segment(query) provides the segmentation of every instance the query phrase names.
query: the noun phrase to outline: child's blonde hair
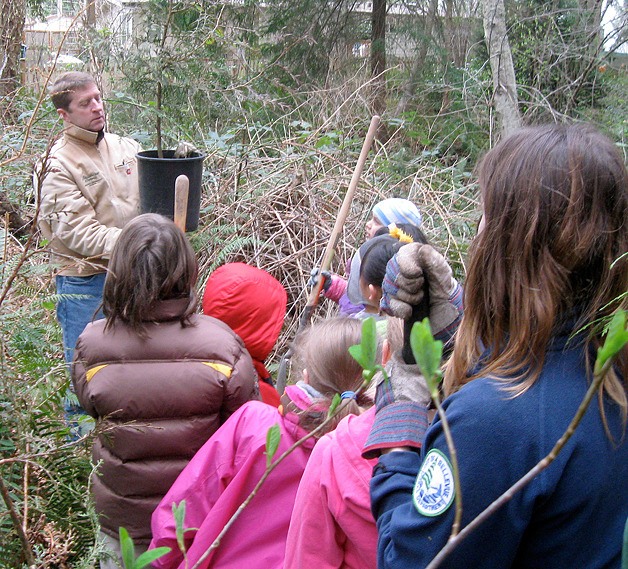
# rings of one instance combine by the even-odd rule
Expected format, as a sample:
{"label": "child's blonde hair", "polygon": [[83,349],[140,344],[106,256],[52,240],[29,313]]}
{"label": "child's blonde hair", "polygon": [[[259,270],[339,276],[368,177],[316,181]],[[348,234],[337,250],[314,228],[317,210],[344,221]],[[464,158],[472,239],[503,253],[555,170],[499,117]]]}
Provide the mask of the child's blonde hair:
{"label": "child's blonde hair", "polygon": [[[362,332],[362,321],[356,319],[339,317],[320,321],[314,324],[298,335],[295,341],[292,369],[299,375],[305,368],[308,373],[308,383],[323,396],[322,400],[318,399],[312,407],[301,414],[300,424],[308,430],[312,430],[325,420],[329,406],[335,394],[341,394],[345,392],[355,392],[357,397],[344,399],[334,419],[320,434],[333,430],[339,421],[348,414],[359,414],[362,408],[371,406],[374,400],[360,389],[363,382],[361,365],[349,354],[349,347],[360,343]],[[378,340],[378,362],[381,348]]]}

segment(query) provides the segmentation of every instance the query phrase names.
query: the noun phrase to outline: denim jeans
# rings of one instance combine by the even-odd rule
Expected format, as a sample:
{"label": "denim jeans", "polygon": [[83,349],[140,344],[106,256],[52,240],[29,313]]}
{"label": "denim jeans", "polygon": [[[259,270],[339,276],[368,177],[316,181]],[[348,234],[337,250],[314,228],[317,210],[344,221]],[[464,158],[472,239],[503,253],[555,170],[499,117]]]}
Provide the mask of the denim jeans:
{"label": "denim jeans", "polygon": [[[57,294],[61,296],[57,304],[57,318],[62,330],[64,356],[69,369],[73,358],[74,350],[78,338],[88,323],[94,320],[105,317],[100,309],[106,273],[100,273],[95,275],[83,277],[56,275],[56,282]],[[80,406],[70,386],[64,397],[64,415],[72,433],[72,438],[77,438],[93,428],[93,422]]]}
{"label": "denim jeans", "polygon": [[61,327],[62,331],[65,360],[69,365],[72,361],[74,349],[78,338],[88,323],[95,319],[100,319],[105,317],[99,308],[102,302],[102,298],[105,278],[105,272],[85,277],[56,275],[56,286],[57,294],[64,296],[57,302],[57,319]]}

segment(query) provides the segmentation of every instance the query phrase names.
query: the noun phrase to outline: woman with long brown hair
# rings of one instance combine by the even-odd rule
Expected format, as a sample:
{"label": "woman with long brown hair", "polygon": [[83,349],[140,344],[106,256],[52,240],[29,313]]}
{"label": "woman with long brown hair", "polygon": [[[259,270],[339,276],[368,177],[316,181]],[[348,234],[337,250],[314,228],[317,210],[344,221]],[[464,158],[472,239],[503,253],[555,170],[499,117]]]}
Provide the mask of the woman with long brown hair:
{"label": "woman with long brown hair", "polygon": [[[456,491],[462,503],[462,529],[548,454],[574,417],[592,380],[595,349],[602,343],[604,324],[617,309],[625,308],[628,285],[628,172],[615,144],[588,125],[553,125],[522,129],[497,145],[479,164],[479,179],[483,216],[478,234],[470,249],[464,301],[465,311],[445,373],[445,408],[458,457],[460,486],[456,486],[442,422],[438,417],[425,431],[419,428],[395,446],[394,435],[378,442],[381,455],[371,485],[372,504],[379,530],[378,567],[425,567],[448,542],[454,520]],[[470,534],[453,551],[439,567],[507,568],[556,567],[619,567],[624,526],[628,515],[628,448],[626,442],[628,351],[625,346],[571,439],[547,468]],[[418,373],[414,386],[395,381],[394,375],[379,391],[375,402],[384,421],[396,418],[403,424],[404,414],[424,415],[430,398]],[[433,269],[433,251],[425,245],[416,256],[431,287],[441,278]]]}

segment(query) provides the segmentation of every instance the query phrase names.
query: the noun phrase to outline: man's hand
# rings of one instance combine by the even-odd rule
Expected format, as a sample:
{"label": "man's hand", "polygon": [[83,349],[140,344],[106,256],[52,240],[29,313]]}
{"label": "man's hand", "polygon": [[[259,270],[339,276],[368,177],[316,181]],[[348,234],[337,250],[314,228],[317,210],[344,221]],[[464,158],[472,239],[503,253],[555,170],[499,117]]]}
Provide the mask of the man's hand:
{"label": "man's hand", "polygon": [[184,141],[180,141],[177,146],[174,153],[174,158],[182,158],[189,157],[193,154],[198,152],[198,149],[192,144],[188,142]]}

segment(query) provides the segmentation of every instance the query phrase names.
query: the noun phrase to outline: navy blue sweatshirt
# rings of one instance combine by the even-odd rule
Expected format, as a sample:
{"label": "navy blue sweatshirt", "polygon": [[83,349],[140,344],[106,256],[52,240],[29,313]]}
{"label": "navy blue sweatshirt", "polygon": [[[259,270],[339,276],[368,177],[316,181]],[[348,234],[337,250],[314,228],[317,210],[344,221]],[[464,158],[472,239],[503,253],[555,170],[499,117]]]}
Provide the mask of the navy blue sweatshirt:
{"label": "navy blue sweatshirt", "polygon": [[[612,568],[619,569],[624,526],[628,517],[628,446],[622,438],[624,432],[618,406],[606,400],[604,406],[611,439],[605,430],[598,403],[595,397],[575,433],[551,465],[503,507],[463,541],[441,567],[482,569],[529,568]],[[530,389],[515,398],[503,390],[504,383],[482,378],[472,381],[444,402],[459,459],[463,511],[462,528],[550,452],[569,424],[582,400],[588,385],[583,348],[559,336],[548,350],[542,374]],[[428,429],[422,453],[394,452],[380,457],[371,484],[372,509],[378,526],[378,569],[424,568],[444,546],[449,538],[455,513],[453,477],[441,421],[437,418]]]}

